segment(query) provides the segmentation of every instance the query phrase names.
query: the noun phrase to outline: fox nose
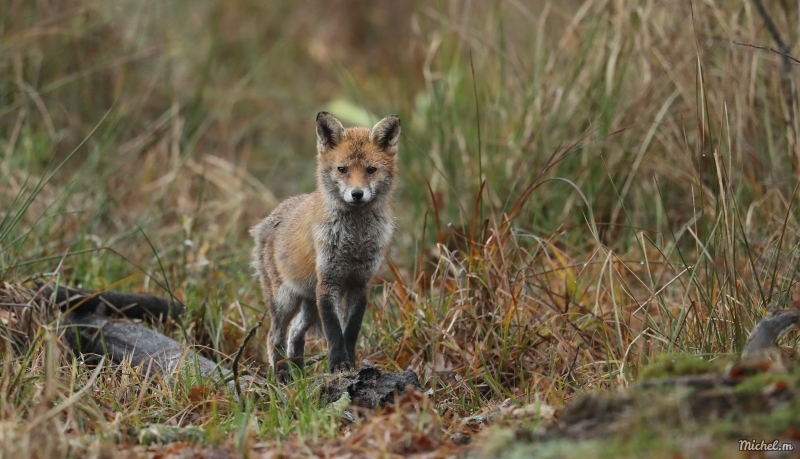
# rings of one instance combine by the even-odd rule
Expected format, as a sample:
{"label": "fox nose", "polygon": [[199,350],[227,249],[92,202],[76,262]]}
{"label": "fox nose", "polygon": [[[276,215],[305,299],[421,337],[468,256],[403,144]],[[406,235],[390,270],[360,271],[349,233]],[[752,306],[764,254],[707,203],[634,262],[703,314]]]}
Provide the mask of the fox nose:
{"label": "fox nose", "polygon": [[357,189],[356,189],[351,191],[351,195],[354,200],[355,201],[359,201],[363,198],[364,194],[363,190]]}

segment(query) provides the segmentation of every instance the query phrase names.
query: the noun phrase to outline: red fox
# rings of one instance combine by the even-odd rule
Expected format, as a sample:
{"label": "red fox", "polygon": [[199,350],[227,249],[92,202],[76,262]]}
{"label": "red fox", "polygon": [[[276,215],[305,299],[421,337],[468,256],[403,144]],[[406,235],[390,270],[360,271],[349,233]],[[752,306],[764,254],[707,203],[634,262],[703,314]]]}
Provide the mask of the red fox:
{"label": "red fox", "polygon": [[367,303],[368,284],[379,269],[389,249],[395,225],[393,199],[397,181],[397,160],[400,119],[395,115],[386,116],[372,128],[356,127],[346,129],[335,117],[326,112],[320,112],[316,119],[317,148],[318,152],[317,188],[313,193],[288,198],[250,231],[256,242],[252,264],[260,281],[263,297],[272,317],[267,339],[269,360],[279,380],[289,381],[289,361],[303,368],[306,333],[320,322],[328,346],[330,371],[355,370],[355,348]]}

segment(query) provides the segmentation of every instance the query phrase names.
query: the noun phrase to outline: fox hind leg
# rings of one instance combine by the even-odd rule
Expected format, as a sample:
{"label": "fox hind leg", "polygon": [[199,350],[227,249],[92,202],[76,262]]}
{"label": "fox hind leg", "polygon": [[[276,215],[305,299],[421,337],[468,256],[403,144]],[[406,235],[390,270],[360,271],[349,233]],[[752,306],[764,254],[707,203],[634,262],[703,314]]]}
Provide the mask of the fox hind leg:
{"label": "fox hind leg", "polygon": [[314,299],[302,299],[299,313],[292,323],[289,333],[288,350],[288,355],[292,362],[302,369],[304,366],[304,352],[306,333],[313,327],[319,323],[319,313]]}
{"label": "fox hind leg", "polygon": [[270,362],[279,381],[284,382],[288,382],[290,378],[290,370],[287,349],[287,332],[292,319],[297,315],[302,299],[281,288],[273,297],[270,303],[271,320],[272,320],[268,334],[268,347]]}

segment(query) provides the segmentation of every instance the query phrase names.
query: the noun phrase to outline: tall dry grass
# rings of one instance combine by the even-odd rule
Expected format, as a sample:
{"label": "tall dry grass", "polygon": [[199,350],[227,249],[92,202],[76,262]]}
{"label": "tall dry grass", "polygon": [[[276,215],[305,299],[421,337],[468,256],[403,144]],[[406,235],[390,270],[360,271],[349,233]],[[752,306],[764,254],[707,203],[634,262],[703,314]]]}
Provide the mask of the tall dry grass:
{"label": "tall dry grass", "polygon": [[[366,124],[389,112],[403,119],[401,188],[397,200],[399,225],[393,262],[375,289],[360,345],[361,356],[391,367],[416,369],[433,393],[438,415],[465,414],[506,397],[560,404],[584,389],[611,389],[632,381],[643,364],[662,352],[694,353],[713,358],[736,353],[767,302],[793,300],[797,257],[797,110],[780,56],[733,42],[770,46],[772,39],[750,1],[676,3],[641,0],[438,2],[277,1],[114,2],[10,1],[0,5],[0,227],[0,272],[7,283],[38,276],[89,287],[172,292],[191,306],[181,326],[164,330],[225,363],[263,309],[249,269],[247,229],[285,197],[313,188],[314,152],[313,119],[318,110],[329,109],[348,124]],[[338,431],[317,414],[309,394],[272,392],[273,402],[183,416],[192,394],[148,392],[105,371],[93,390],[53,417],[57,432],[84,435],[154,422],[203,425],[212,437],[246,447],[252,438],[328,438]],[[40,328],[25,345],[3,349],[3,420],[35,420],[42,402],[64,403],[92,376],[91,368],[57,351],[58,330],[55,321]],[[795,41],[798,13],[767,5],[785,38]],[[245,355],[260,364],[262,343],[254,339]]]}

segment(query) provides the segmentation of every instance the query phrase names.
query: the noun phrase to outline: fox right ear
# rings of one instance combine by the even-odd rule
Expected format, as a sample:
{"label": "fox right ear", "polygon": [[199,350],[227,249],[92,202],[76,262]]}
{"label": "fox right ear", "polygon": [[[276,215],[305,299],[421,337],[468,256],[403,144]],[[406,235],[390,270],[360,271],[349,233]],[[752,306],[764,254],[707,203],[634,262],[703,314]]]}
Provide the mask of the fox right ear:
{"label": "fox right ear", "polygon": [[345,136],[345,131],[343,126],[334,116],[327,112],[322,111],[318,113],[316,120],[317,146],[318,152],[321,153],[337,146]]}

